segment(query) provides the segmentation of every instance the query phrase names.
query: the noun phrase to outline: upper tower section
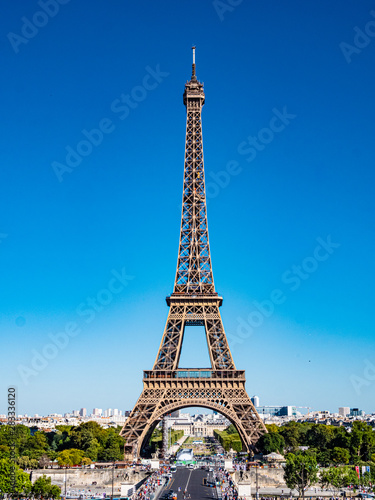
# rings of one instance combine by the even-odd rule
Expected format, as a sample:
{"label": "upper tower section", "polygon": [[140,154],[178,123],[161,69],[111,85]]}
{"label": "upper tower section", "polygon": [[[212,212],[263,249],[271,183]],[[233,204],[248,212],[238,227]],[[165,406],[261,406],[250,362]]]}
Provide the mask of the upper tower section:
{"label": "upper tower section", "polygon": [[205,99],[203,84],[197,80],[195,70],[195,47],[193,47],[193,62],[191,79],[186,83],[183,98],[187,113],[183,197],[179,252],[174,292],[168,300],[180,297],[189,297],[216,296],[211,265],[207,220],[202,131],[201,112]]}
{"label": "upper tower section", "polygon": [[185,85],[185,90],[183,96],[183,101],[188,110],[189,107],[198,107],[201,109],[205,101],[205,96],[203,88],[203,84],[197,80],[196,75],[195,52],[195,46],[192,47],[193,52],[193,56],[192,73],[191,79]]}

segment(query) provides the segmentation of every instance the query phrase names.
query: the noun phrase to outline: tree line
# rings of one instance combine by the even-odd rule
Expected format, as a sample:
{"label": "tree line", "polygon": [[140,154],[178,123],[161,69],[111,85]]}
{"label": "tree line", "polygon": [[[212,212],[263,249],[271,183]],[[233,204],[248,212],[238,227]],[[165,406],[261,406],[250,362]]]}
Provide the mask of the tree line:
{"label": "tree line", "polygon": [[[125,441],[119,434],[122,427],[103,429],[97,422],[89,421],[76,426],[58,425],[55,432],[45,432],[22,425],[10,426],[4,425],[0,427],[0,490],[4,493],[13,493],[13,487],[11,479],[15,471],[15,480],[16,491],[20,494],[32,494],[37,497],[58,498],[61,490],[56,486],[50,484],[50,478],[41,477],[32,485],[28,474],[23,471],[27,469],[44,468],[57,459],[58,465],[65,467],[80,465],[87,465],[96,461],[114,461],[123,460],[124,446]],[[16,465],[11,460],[11,449],[15,443]]]}
{"label": "tree line", "polygon": [[266,425],[268,433],[263,435],[258,443],[260,451],[265,454],[276,452],[281,454],[298,452],[305,448],[311,454],[315,455],[318,464],[323,467],[338,464],[364,465],[368,462],[375,462],[375,433],[370,425],[362,421],[354,421],[350,430],[343,426],[338,427],[330,425],[318,424],[306,422],[302,423],[292,421],[280,427],[274,424]]}
{"label": "tree line", "polygon": [[58,425],[55,432],[46,432],[30,428],[23,425],[17,425],[12,429],[5,425],[0,427],[0,459],[10,459],[10,452],[13,440],[15,443],[17,463],[21,469],[45,468],[51,461],[57,460],[59,466],[69,466],[89,464],[96,461],[114,461],[123,459],[124,447],[124,440],[119,434],[121,427],[104,429],[96,422],[90,421],[76,426]]}
{"label": "tree line", "polygon": [[[324,488],[329,488],[338,491],[342,488],[347,487],[370,486],[375,484],[375,434],[373,427],[362,421],[354,421],[350,429],[328,425],[311,423],[306,422],[302,423],[292,421],[280,427],[274,424],[266,425],[268,433],[263,435],[257,443],[258,452],[266,455],[274,452],[285,456],[284,478],[288,487],[299,491],[300,497],[309,486],[318,484]],[[226,451],[232,450],[240,451],[238,444],[239,436],[234,426],[230,425],[224,432],[214,431],[216,437]]]}
{"label": "tree line", "polygon": [[214,430],[214,437],[218,440],[225,451],[229,451],[232,449],[233,451],[240,452],[242,449],[242,443],[240,437],[233,424],[232,424],[223,431]]}
{"label": "tree line", "polygon": [[[58,499],[61,495],[61,489],[56,485],[51,484],[51,478],[44,475],[40,477],[32,484],[30,479],[30,475],[23,471],[18,466],[14,466],[9,459],[1,458],[0,461],[0,491],[1,495],[7,494],[10,498],[18,498],[22,495],[32,496],[35,498],[47,498]],[[14,476],[15,481],[12,480]]]}
{"label": "tree line", "polygon": [[[363,421],[354,421],[350,429],[330,425],[291,421],[281,427],[274,424],[266,425],[268,433],[263,435],[257,443],[258,451],[265,455],[275,452],[283,455],[289,453],[297,453],[307,450],[309,454],[315,456],[318,464],[323,467],[341,464],[363,465],[369,462],[375,463],[375,433],[372,427]],[[214,430],[215,437],[220,442],[226,452],[232,449],[236,451],[241,451],[241,439],[232,423],[225,431]]]}

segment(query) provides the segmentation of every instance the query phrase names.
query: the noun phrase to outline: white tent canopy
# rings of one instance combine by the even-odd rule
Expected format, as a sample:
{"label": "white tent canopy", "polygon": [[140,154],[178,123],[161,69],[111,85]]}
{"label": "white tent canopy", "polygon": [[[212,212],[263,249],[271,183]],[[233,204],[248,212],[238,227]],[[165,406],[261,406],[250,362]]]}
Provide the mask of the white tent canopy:
{"label": "white tent canopy", "polygon": [[269,454],[264,456],[265,459],[267,459],[267,461],[284,461],[285,459],[283,455],[273,452]]}

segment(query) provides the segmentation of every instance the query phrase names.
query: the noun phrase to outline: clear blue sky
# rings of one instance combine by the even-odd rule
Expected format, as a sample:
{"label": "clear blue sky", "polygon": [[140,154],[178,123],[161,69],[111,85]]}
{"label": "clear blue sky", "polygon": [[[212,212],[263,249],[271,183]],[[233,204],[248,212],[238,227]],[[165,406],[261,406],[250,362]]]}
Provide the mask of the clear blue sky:
{"label": "clear blue sky", "polygon": [[[224,299],[221,313],[237,368],[246,370],[248,395],[258,394],[262,404],[289,404],[337,411],[338,406],[358,407],[375,412],[374,265],[374,106],[375,2],[278,1],[243,2],[182,1],[98,2],[65,1],[42,15],[42,2],[6,0],[0,22],[2,67],[1,92],[2,125],[0,157],[0,324],[2,352],[0,367],[0,413],[5,413],[7,386],[18,386],[18,412],[44,414],[92,407],[132,409],[142,389],[142,370],[152,368],[167,317],[165,298],[173,289],[177,258],[182,190],[185,130],[184,85],[191,73],[191,45],[196,44],[197,77],[205,83],[206,103],[202,111],[206,176],[209,186],[208,219],[215,286]],[[207,366],[201,330],[189,328],[182,356],[184,366]],[[272,297],[274,304],[256,315],[257,304]],[[101,126],[103,132],[91,134],[92,146],[84,135]],[[84,157],[65,156],[78,147]],[[61,347],[51,347],[51,335]],[[67,329],[71,336],[57,335]]]}

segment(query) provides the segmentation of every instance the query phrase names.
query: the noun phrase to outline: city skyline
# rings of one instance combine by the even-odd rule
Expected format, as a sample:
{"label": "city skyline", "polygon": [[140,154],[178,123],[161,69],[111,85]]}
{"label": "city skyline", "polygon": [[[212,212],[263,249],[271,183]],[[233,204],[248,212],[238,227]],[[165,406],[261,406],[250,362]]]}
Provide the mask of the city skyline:
{"label": "city skyline", "polygon": [[[262,418],[275,417],[273,416],[281,417],[304,418],[315,417],[318,415],[327,417],[332,416],[346,418],[371,417],[375,416],[374,412],[367,414],[361,408],[343,407],[339,407],[336,412],[322,409],[316,409],[309,407],[300,407],[292,405],[260,405],[258,396],[253,396],[252,401],[259,414]],[[91,412],[84,408],[61,412],[52,412],[48,414],[41,415],[37,414],[31,415],[27,413],[17,415],[17,419],[26,417],[31,418],[66,418],[70,419],[78,418],[86,421],[107,419],[113,417],[117,417],[116,421],[120,422],[119,418],[122,417],[121,424],[130,414],[132,410],[120,410],[116,408],[103,409],[94,407]],[[202,407],[188,407],[177,411],[178,415],[172,414],[168,416],[171,418],[183,418],[188,415],[193,416],[216,414],[225,419],[225,416],[216,411]],[[4,414],[0,414],[1,419],[7,416]],[[258,398],[257,405],[254,401],[254,398]]]}
{"label": "city skyline", "polygon": [[[132,408],[141,392],[143,371],[152,368],[168,313],[164,298],[171,293],[176,270],[181,211],[185,126],[185,112],[182,100],[184,85],[191,74],[191,45],[196,44],[197,78],[204,83],[206,102],[202,113],[210,244],[215,287],[224,300],[221,313],[230,348],[237,368],[246,370],[246,391],[274,405],[318,406],[331,411],[343,405],[375,412],[375,342],[372,309],[375,241],[373,227],[374,214],[373,81],[375,50],[373,5],[367,0],[358,5],[348,0],[337,6],[287,0],[283,5],[271,0],[258,6],[244,1],[235,7],[225,2],[156,5],[149,1],[125,7],[119,0],[108,6],[94,3],[90,8],[70,2],[54,3],[55,11],[43,0],[31,4],[25,0],[7,6],[0,24],[7,74],[0,99],[6,123],[1,151],[0,290],[0,326],[3,356],[0,368],[0,392],[5,395],[9,385],[17,387],[18,413],[45,413],[78,407],[84,398],[86,407]],[[200,328],[185,336],[180,366],[209,367],[207,348]],[[5,396],[0,405],[0,413],[5,413]]]}

